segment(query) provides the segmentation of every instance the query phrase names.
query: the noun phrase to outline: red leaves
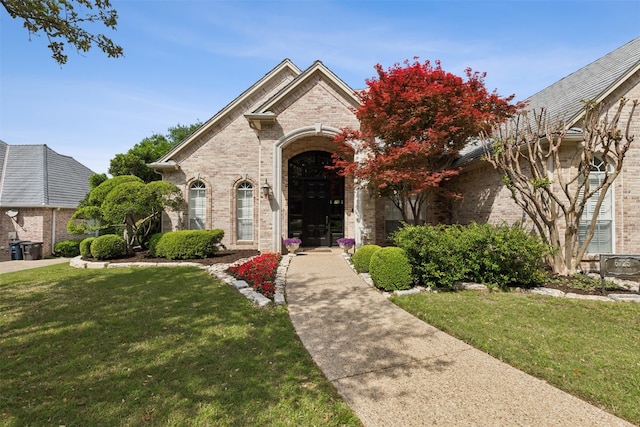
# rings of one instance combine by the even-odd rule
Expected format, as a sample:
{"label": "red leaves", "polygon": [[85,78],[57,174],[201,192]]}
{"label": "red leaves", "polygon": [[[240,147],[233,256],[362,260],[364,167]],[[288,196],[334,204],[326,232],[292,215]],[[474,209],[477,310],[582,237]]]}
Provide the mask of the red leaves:
{"label": "red leaves", "polygon": [[282,256],[277,253],[266,253],[255,257],[244,263],[236,266],[232,266],[228,269],[231,274],[238,279],[244,280],[252,286],[254,290],[261,293],[267,297],[272,298],[275,292],[275,285],[274,283],[279,262]]}
{"label": "red leaves", "polygon": [[450,167],[460,151],[467,143],[470,137],[476,136],[493,122],[503,120],[515,112],[518,105],[509,104],[513,96],[504,98],[494,93],[489,93],[484,85],[484,73],[474,72],[470,69],[465,70],[466,79],[443,70],[438,60],[433,67],[429,61],[411,63],[407,60],[402,65],[396,64],[385,71],[379,63],[375,67],[377,78],[366,79],[368,89],[358,93],[361,105],[355,113],[360,122],[360,130],[345,129],[333,139],[345,153],[351,149],[348,143],[356,144],[366,152],[366,158],[360,161],[350,160],[351,156],[334,157],[334,166],[341,174],[367,180],[380,190],[391,188],[408,190],[413,195],[436,188],[458,172]]}

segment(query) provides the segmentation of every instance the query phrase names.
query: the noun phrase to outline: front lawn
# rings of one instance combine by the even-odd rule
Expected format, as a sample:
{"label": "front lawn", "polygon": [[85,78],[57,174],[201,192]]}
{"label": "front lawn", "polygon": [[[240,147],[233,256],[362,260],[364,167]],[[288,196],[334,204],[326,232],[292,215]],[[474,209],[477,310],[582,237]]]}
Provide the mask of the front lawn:
{"label": "front lawn", "polygon": [[0,275],[0,426],[40,425],[97,426],[154,425],[171,426],[360,425],[359,421],[314,364],[294,332],[285,308],[256,309],[239,293],[200,270],[192,267],[102,269],[73,269],[66,264]]}
{"label": "front lawn", "polygon": [[429,293],[392,298],[396,304],[428,323],[521,370],[543,379],[563,390],[580,397],[618,416],[640,425],[640,303],[601,302],[508,293],[465,292]]}

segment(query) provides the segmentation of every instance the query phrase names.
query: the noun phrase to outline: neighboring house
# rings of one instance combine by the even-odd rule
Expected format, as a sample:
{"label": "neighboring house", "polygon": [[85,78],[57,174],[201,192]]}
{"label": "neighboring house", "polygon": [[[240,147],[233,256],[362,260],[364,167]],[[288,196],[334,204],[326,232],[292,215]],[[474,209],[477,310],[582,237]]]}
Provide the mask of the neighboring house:
{"label": "neighboring house", "polygon": [[[181,187],[189,208],[181,214],[165,215],[163,229],[200,228],[219,228],[225,231],[224,244],[230,248],[251,248],[263,251],[281,251],[283,237],[301,237],[304,246],[334,246],[338,237],[355,237],[358,245],[371,242],[384,243],[388,233],[397,227],[399,217],[384,201],[355,186],[352,179],[340,177],[324,167],[338,151],[333,138],[344,127],[359,128],[354,112],[359,102],[353,90],[318,60],[303,72],[289,60],[284,60],[181,143],[151,166],[163,175],[163,179]],[[613,103],[622,96],[640,99],[640,37],[528,99],[533,108],[544,104],[552,116],[561,116],[579,126],[581,99],[591,99]],[[450,184],[463,194],[462,200],[432,203],[425,214],[427,221],[449,223],[522,221],[522,211],[509,198],[492,166],[480,160],[481,151],[471,150],[462,160],[462,174]],[[611,200],[611,235],[613,252],[640,252],[638,213],[640,209],[640,147],[634,147],[628,157],[624,175],[619,178]],[[640,128],[633,131],[640,138]]]}
{"label": "neighboring house", "polygon": [[58,154],[46,145],[10,145],[0,140],[0,259],[10,259],[9,242],[15,240],[42,242],[42,256],[52,255],[55,242],[79,237],[67,234],[66,225],[75,211],[79,202],[89,191],[89,178],[94,172],[70,157]]}

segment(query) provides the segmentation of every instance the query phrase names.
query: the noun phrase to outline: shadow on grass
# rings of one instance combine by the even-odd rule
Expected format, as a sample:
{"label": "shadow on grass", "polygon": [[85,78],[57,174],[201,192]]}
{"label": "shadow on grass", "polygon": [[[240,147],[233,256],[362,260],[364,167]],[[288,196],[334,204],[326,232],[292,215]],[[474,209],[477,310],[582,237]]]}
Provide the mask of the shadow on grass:
{"label": "shadow on grass", "polygon": [[53,267],[40,274],[4,276],[14,281],[1,289],[0,364],[0,423],[11,425],[44,425],[53,423],[71,425],[188,425],[199,424],[232,425],[293,423],[298,424],[360,424],[317,369],[296,337],[284,308],[257,310],[235,291],[194,268],[131,268],[100,270],[74,270],[67,267]]}

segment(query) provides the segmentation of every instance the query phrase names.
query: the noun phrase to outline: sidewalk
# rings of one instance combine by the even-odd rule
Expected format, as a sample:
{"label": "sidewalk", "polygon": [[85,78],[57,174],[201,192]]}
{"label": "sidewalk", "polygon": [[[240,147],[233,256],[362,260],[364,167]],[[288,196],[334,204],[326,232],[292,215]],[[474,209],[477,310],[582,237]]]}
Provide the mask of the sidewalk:
{"label": "sidewalk", "polygon": [[18,271],[51,265],[55,264],[66,263],[70,262],[70,258],[50,258],[52,259],[30,260],[16,260],[0,261],[0,274]]}
{"label": "sidewalk", "polygon": [[307,252],[293,258],[287,272],[287,299],[291,320],[301,340],[317,364],[366,426],[590,426],[633,426],[627,422],[605,412],[542,381],[520,371],[432,327],[392,304],[355,274],[337,252]]}

